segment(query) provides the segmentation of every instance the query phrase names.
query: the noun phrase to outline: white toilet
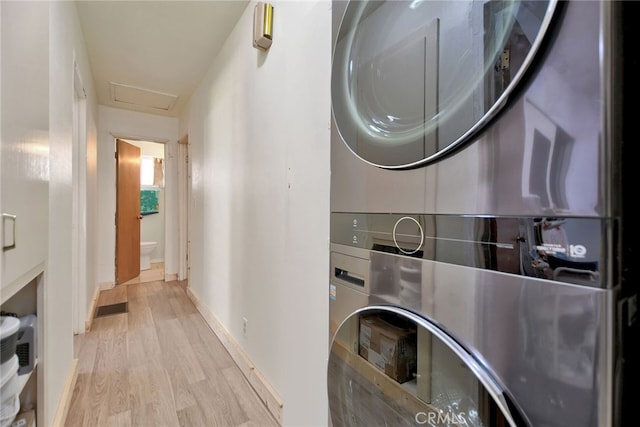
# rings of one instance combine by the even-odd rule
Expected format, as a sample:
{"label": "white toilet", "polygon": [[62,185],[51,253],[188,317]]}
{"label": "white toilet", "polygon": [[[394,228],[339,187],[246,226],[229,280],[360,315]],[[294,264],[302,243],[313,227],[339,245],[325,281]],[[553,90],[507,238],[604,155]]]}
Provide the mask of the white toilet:
{"label": "white toilet", "polygon": [[151,256],[157,245],[157,242],[140,242],[140,270],[146,270],[151,268]]}

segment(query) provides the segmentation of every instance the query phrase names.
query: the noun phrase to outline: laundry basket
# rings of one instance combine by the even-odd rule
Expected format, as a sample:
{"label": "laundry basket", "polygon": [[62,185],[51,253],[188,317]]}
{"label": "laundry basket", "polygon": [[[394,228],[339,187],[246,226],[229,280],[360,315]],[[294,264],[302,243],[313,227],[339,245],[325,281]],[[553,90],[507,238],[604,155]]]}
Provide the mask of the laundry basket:
{"label": "laundry basket", "polygon": [[15,419],[20,409],[19,395],[15,395],[11,397],[11,398],[4,402],[2,402],[2,408],[0,414],[0,427],[6,427],[10,426]]}
{"label": "laundry basket", "polygon": [[12,423],[20,409],[18,372],[19,362],[18,357],[15,353],[12,358],[0,365],[0,427],[4,427],[8,426]]}
{"label": "laundry basket", "polygon": [[10,360],[16,353],[16,349],[17,337],[20,325],[20,321],[18,318],[11,316],[0,316],[0,365]]}

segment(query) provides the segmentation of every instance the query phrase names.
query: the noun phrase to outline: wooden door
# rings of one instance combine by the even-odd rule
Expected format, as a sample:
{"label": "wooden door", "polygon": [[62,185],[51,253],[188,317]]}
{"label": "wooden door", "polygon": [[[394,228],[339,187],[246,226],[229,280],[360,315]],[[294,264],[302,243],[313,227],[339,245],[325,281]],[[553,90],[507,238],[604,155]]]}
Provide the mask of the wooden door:
{"label": "wooden door", "polygon": [[116,283],[120,284],[138,276],[140,272],[140,222],[142,218],[140,208],[140,148],[118,139],[116,157],[116,180],[117,186],[116,219]]}

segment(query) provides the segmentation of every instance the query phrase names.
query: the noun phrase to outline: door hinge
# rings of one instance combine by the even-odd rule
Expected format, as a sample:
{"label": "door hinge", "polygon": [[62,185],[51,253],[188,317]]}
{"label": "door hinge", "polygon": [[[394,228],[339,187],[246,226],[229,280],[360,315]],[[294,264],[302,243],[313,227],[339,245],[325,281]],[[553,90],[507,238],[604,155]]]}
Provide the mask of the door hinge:
{"label": "door hinge", "polygon": [[500,55],[498,59],[498,61],[496,65],[496,71],[499,71],[509,69],[510,63],[510,51],[509,49],[505,49]]}

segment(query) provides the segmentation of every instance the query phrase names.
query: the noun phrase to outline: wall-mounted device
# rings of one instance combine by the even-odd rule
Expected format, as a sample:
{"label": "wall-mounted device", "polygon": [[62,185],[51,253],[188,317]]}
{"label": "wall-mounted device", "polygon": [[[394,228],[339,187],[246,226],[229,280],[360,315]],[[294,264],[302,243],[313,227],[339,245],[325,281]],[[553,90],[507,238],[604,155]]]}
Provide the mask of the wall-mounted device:
{"label": "wall-mounted device", "polygon": [[36,332],[36,323],[37,318],[34,314],[31,314],[20,317],[20,326],[18,331],[16,347],[16,353],[18,356],[19,362],[18,375],[26,374],[32,371],[35,367],[37,355],[36,346],[36,341],[37,337]]}
{"label": "wall-mounted device", "polygon": [[253,43],[253,47],[263,50],[269,49],[272,43],[273,21],[273,5],[269,3],[259,2],[254,6],[254,22]]}

